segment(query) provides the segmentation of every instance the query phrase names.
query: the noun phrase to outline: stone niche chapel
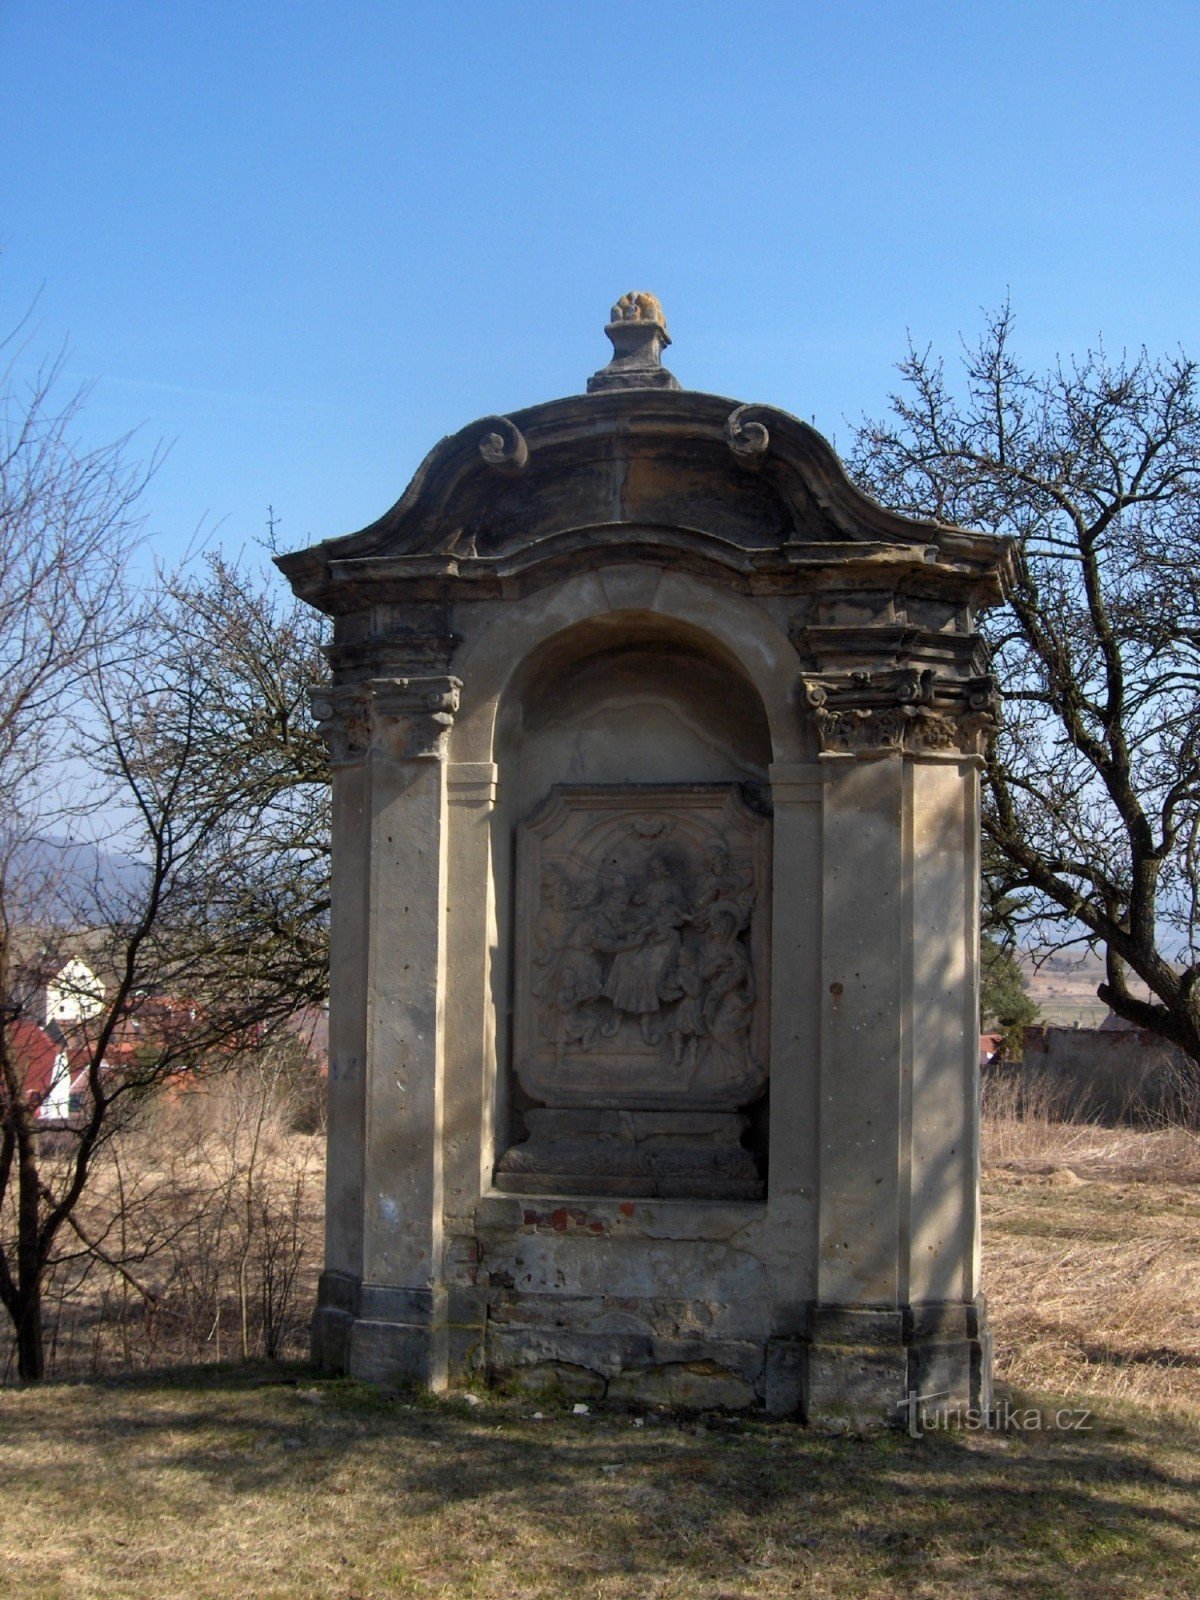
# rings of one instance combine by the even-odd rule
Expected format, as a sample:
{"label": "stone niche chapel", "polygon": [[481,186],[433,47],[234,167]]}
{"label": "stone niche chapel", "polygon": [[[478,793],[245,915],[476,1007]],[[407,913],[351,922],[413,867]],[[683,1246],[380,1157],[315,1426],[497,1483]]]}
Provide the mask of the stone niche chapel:
{"label": "stone niche chapel", "polygon": [[279,559],[296,593],[333,618],[332,682],[312,699],[332,756],[334,817],[327,1236],[313,1346],[322,1367],[371,1380],[441,1386],[472,1375],[589,1396],[895,1421],[911,1392],[979,1405],[989,1398],[989,1344],[978,1280],[978,769],[998,708],[976,614],[1002,597],[1013,557],[1003,540],[891,513],[854,487],[825,439],[788,413],[683,389],[661,363],[668,330],[652,295],[619,300],[606,330],[615,354],[581,394],[476,422],[435,446],[396,505],[368,529]]}

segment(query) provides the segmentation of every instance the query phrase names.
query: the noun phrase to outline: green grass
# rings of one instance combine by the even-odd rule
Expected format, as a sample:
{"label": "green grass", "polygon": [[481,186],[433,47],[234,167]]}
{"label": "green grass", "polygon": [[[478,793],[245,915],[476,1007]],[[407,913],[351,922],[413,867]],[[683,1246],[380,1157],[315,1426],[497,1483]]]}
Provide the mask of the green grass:
{"label": "green grass", "polygon": [[552,1411],[544,1401],[391,1398],[363,1385],[256,1369],[207,1369],[173,1375],[0,1391],[0,1593],[40,1600],[165,1596],[186,1600],[232,1595],[278,1600],[372,1600],[378,1596],[449,1596],[496,1600],[584,1596],[671,1600],[772,1600],[778,1596],[1020,1596],[1061,1600],[1192,1595],[1200,1591],[1200,1453],[1192,1427],[1113,1402],[1084,1433],[831,1436],[764,1419],[685,1419],[652,1413]]}

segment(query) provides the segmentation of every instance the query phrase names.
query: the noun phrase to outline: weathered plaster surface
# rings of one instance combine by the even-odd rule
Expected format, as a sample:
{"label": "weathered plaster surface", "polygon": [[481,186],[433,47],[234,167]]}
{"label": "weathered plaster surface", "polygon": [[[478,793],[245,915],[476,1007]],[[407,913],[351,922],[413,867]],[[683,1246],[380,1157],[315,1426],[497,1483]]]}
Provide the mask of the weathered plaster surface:
{"label": "weathered plaster surface", "polygon": [[[978,1400],[988,1383],[988,1342],[978,1282],[977,1015],[978,758],[997,705],[974,615],[1001,594],[1010,557],[1003,544],[957,529],[905,521],[858,494],[821,437],[784,413],[679,391],[659,366],[666,330],[650,296],[624,299],[609,330],[617,355],[585,395],[477,423],[436,447],[398,504],[371,528],[281,560],[296,590],[334,616],[333,686],[314,702],[335,763],[328,1254],[313,1343],[322,1364],[371,1379],[442,1384],[471,1372],[569,1392],[892,1420],[910,1384]],[[713,840],[683,814],[727,794],[763,817],[760,846],[728,825],[728,861],[707,861]],[[605,901],[609,931],[576,937],[575,966],[552,950],[557,928]],[[609,794],[634,845],[619,847],[589,828]],[[573,821],[536,856],[528,842],[552,803]]]}

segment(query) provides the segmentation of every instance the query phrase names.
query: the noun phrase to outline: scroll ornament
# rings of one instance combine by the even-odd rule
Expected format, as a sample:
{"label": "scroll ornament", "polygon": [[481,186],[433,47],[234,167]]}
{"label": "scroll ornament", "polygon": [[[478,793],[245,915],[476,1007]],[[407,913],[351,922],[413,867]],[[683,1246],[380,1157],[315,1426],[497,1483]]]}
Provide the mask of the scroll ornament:
{"label": "scroll ornament", "polygon": [[759,414],[765,409],[752,405],[744,405],[731,412],[725,423],[725,437],[730,449],[741,464],[753,468],[761,466],[766,457],[770,442],[769,430]]}
{"label": "scroll ornament", "polygon": [[345,686],[321,686],[310,689],[310,710],[319,735],[326,745],[333,766],[345,765],[363,758],[371,742],[370,692],[365,683]]}
{"label": "scroll ornament", "polygon": [[479,454],[487,465],[507,474],[514,475],[521,473],[527,465],[529,456],[528,445],[522,433],[509,418],[501,416],[486,418],[483,424],[484,430],[478,444]]}

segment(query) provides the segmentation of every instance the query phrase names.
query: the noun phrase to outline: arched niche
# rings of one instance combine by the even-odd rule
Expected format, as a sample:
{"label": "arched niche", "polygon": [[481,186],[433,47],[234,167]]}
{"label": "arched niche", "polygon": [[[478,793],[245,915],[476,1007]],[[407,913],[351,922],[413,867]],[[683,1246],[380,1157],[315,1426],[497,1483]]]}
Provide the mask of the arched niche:
{"label": "arched niche", "polygon": [[765,1095],[769,1068],[770,730],[762,696],[727,646],[692,623],[653,612],[623,611],[579,621],[542,641],[511,675],[496,720],[497,806],[492,818],[500,984],[508,1003],[501,1043],[497,1185],[517,1190],[760,1197],[765,1169]]}
{"label": "arched niche", "polygon": [[761,697],[739,662],[718,640],[689,623],[647,612],[613,612],[568,627],[534,649],[514,675],[501,702],[496,729],[496,755],[506,796],[518,815],[527,815],[555,783],[636,784],[735,782],[765,784],[772,755],[771,735]]}
{"label": "arched niche", "polygon": [[[747,685],[757,707],[765,708],[771,761],[811,760],[817,751],[810,721],[797,711],[796,654],[785,623],[772,609],[691,574],[626,564],[568,578],[541,591],[486,608],[486,623],[471,629],[454,662],[458,673],[469,687],[449,739],[449,758],[455,762],[499,761],[500,724],[524,698],[523,684],[546,664],[588,652],[587,643],[592,637],[618,643],[626,622],[637,629],[642,642],[667,641],[686,650],[689,645],[707,660],[728,664],[736,680]],[[514,653],[513,639],[521,640],[524,653]]]}

